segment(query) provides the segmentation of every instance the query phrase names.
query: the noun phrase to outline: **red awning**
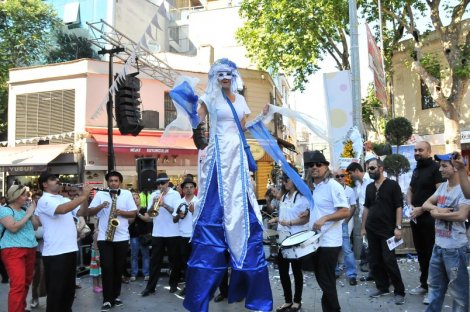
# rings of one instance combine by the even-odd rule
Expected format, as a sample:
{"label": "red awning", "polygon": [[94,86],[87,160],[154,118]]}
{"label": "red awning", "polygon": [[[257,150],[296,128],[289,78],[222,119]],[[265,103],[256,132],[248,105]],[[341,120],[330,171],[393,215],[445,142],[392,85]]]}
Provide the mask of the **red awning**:
{"label": "red awning", "polygon": [[[114,151],[118,153],[152,154],[173,155],[197,155],[198,151],[195,146],[191,138],[170,138],[165,140],[165,142],[161,142],[161,137],[164,131],[141,131],[138,136],[124,135],[120,134],[117,129],[113,129],[113,143]],[[107,129],[101,128],[87,128],[86,130],[91,134],[96,141],[100,150],[106,152],[108,147],[108,140]]]}

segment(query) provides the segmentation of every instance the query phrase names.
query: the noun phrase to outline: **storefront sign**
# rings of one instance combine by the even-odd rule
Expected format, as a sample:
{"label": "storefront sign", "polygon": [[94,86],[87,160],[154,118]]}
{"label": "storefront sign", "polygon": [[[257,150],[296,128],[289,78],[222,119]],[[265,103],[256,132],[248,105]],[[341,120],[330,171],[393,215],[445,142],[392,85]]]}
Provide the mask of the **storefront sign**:
{"label": "storefront sign", "polygon": [[9,173],[10,175],[29,174],[33,172],[41,172],[46,170],[47,169],[47,165],[39,165],[37,166],[9,166],[1,167],[2,169],[5,173]]}
{"label": "storefront sign", "polygon": [[261,159],[265,154],[265,152],[258,142],[252,141],[248,142],[251,152],[255,161],[257,161]]}
{"label": "storefront sign", "polygon": [[462,130],[461,133],[461,144],[466,143],[470,143],[470,130]]}

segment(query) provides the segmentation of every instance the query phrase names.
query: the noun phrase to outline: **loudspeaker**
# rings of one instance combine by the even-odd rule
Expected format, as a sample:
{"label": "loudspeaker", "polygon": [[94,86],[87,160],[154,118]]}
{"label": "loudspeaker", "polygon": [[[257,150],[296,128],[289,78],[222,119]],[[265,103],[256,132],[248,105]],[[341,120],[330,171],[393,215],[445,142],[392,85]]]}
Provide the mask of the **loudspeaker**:
{"label": "loudspeaker", "polygon": [[137,158],[136,161],[136,169],[138,176],[138,191],[142,191],[145,189],[150,192],[156,189],[157,187],[156,181],[157,177],[157,162],[155,158]]}

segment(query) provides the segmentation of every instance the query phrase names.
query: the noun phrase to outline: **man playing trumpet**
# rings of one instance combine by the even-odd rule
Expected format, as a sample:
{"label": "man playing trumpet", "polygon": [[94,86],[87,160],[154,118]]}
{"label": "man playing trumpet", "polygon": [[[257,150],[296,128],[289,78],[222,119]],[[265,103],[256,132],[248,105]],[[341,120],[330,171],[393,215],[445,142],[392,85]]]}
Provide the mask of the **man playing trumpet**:
{"label": "man playing trumpet", "polygon": [[[153,217],[152,246],[152,250],[150,266],[150,278],[145,289],[141,294],[144,298],[155,291],[161,269],[164,253],[166,248],[170,264],[173,265],[176,263],[176,255],[179,247],[179,228],[178,223],[174,223],[172,213],[178,206],[181,200],[180,194],[169,187],[169,176],[165,173],[160,173],[157,177],[158,190],[152,193],[149,200],[148,212],[145,215],[146,221],[151,222]],[[178,279],[179,275],[176,270],[172,270],[169,281],[171,294],[177,291]]]}
{"label": "man playing trumpet", "polygon": [[136,217],[137,209],[130,190],[120,189],[124,177],[117,171],[111,171],[106,174],[105,178],[108,184],[109,190],[98,191],[90,204],[89,208],[85,210],[83,214],[88,216],[97,215],[99,232],[98,237],[98,246],[100,254],[102,274],[103,296],[103,303],[101,311],[108,311],[114,306],[121,306],[123,304],[119,297],[121,290],[121,277],[123,273],[127,254],[129,246],[129,233],[128,228],[129,224],[127,219]]}

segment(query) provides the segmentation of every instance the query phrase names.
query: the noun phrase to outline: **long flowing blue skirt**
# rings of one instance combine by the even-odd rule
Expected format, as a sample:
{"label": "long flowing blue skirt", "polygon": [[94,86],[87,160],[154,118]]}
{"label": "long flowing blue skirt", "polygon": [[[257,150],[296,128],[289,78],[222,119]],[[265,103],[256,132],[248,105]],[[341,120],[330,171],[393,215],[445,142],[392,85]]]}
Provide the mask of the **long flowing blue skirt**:
{"label": "long flowing blue skirt", "polygon": [[[229,265],[225,255],[228,248],[225,237],[223,208],[220,203],[217,181],[217,174],[214,167],[204,207],[195,228],[192,240],[192,253],[188,263],[186,279],[186,292],[183,304],[186,309],[192,312],[199,312],[208,311],[209,304]],[[250,235],[248,240],[247,253],[241,270],[232,265],[232,271],[230,277],[228,297],[228,303],[242,301],[245,297],[245,307],[250,310],[271,311],[273,306],[273,302],[269,279],[269,275],[262,242],[262,229],[253,210],[253,207],[249,203]]]}

